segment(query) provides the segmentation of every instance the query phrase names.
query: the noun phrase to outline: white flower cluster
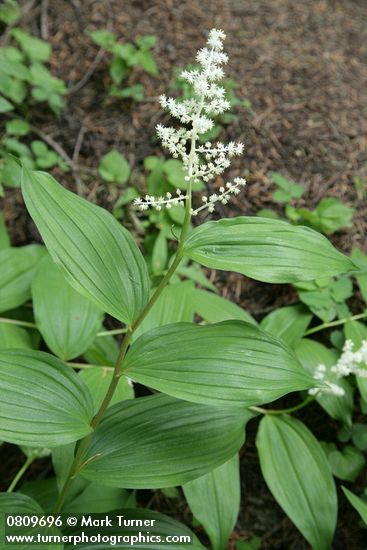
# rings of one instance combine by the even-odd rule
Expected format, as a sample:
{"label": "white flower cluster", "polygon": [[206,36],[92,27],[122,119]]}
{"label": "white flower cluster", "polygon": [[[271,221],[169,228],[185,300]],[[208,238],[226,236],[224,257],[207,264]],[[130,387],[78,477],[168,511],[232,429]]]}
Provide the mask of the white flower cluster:
{"label": "white flower cluster", "polygon": [[[229,167],[231,158],[243,153],[244,147],[242,143],[236,143],[232,142],[226,145],[222,143],[213,144],[209,142],[202,145],[197,145],[197,140],[200,135],[212,129],[214,125],[212,117],[221,114],[230,108],[230,104],[225,98],[225,89],[217,83],[225,77],[222,65],[228,61],[228,57],[223,51],[224,32],[213,28],[209,34],[207,45],[197,53],[196,59],[199,64],[199,69],[183,71],[182,77],[193,86],[193,95],[191,99],[181,100],[161,95],[160,100],[161,106],[184,125],[178,128],[164,126],[160,124],[157,127],[157,133],[162,142],[174,158],[178,158],[182,161],[186,179],[191,190],[191,184],[199,182],[207,182],[211,179],[223,173],[225,169]],[[226,189],[203,200],[205,204],[194,212],[207,208],[212,213],[216,202],[226,203],[231,193],[235,194],[244,183],[227,184]],[[168,206],[172,202],[162,197],[156,199],[150,198],[135,203],[138,207],[144,209],[150,206]]]}
{"label": "white flower cluster", "polygon": [[168,191],[165,196],[156,197],[147,195],[143,198],[138,198],[134,200],[134,205],[138,207],[140,210],[144,211],[151,207],[158,211],[162,210],[163,206],[169,209],[173,206],[184,206],[187,195],[182,195],[181,190],[178,189],[176,192],[176,196],[172,196]]}
{"label": "white flower cluster", "polygon": [[360,366],[363,364],[367,364],[367,340],[363,341],[361,346],[358,351],[353,351],[354,346],[351,340],[346,340],[344,345],[342,354],[335,366],[331,367],[331,371],[339,377],[343,377],[352,374],[362,377],[367,377],[367,369]]}
{"label": "white flower cluster", "polygon": [[[330,373],[338,378],[345,377],[352,374],[362,377],[367,378],[367,369],[360,366],[363,364],[367,364],[367,340],[363,341],[361,346],[357,351],[353,351],[354,346],[351,340],[346,340],[343,349],[342,354],[336,364],[330,368]],[[317,368],[314,374],[314,378],[318,383],[318,387],[310,389],[308,393],[311,395],[319,395],[325,393],[341,396],[345,394],[344,389],[339,385],[327,379],[327,367],[321,363]]]}
{"label": "white flower cluster", "polygon": [[327,380],[327,367],[323,364],[319,364],[313,376],[313,378],[317,381],[319,385],[317,387],[313,388],[308,391],[309,395],[318,396],[324,394],[330,394],[336,396],[343,396],[345,393],[344,389],[339,385],[334,382]]}
{"label": "white flower cluster", "polygon": [[195,210],[191,209],[191,214],[195,216],[202,210],[207,209],[211,214],[215,209],[216,203],[220,203],[226,205],[229,200],[231,195],[239,195],[242,186],[243,188],[246,184],[246,180],[243,178],[235,178],[233,183],[230,182],[226,183],[226,187],[219,187],[219,194],[215,193],[208,197],[204,196],[202,198],[203,205]]}

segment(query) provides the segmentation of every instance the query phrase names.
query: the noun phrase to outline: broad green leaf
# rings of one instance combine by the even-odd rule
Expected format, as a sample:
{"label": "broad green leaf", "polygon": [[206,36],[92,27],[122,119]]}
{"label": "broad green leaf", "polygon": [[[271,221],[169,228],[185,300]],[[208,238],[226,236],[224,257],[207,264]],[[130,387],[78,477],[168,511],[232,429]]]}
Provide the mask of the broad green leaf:
{"label": "broad green leaf", "polygon": [[102,157],[99,167],[99,172],[102,178],[106,181],[111,183],[115,182],[121,184],[126,183],[129,177],[130,173],[130,168],[128,163],[126,159],[122,154],[115,150],[113,150],[108,153]]}
{"label": "broad green leaf", "polygon": [[226,321],[221,323],[203,326],[186,323],[168,325],[147,332],[136,341],[127,353],[124,363],[124,374],[135,381],[178,398],[200,403],[225,406],[246,407],[270,402],[290,392],[307,389],[315,385],[313,378],[304,371],[293,353],[283,343],[251,324],[240,321]]}
{"label": "broad green leaf", "polygon": [[308,541],[314,550],[326,550],[330,548],[336,524],[337,512],[337,498],[335,486],[329,465],[321,445],[304,424],[293,417],[285,416],[266,415],[261,421],[256,441],[259,454],[262,473],[269,488],[278,503]]}
{"label": "broad green leaf", "polygon": [[6,124],[6,133],[10,135],[20,136],[24,136],[28,134],[31,130],[31,128],[28,122],[24,120],[20,119],[15,119],[8,121]]}
{"label": "broad green leaf", "polygon": [[152,329],[162,326],[177,322],[192,322],[194,317],[194,304],[192,298],[195,289],[191,281],[187,281],[178,283],[171,284],[166,287],[157,301],[134,333],[134,339],[146,332]]}
{"label": "broad green leaf", "polygon": [[13,348],[27,348],[32,349],[32,346],[30,337],[26,330],[18,326],[11,324],[0,323],[0,350],[4,349]]}
{"label": "broad green leaf", "polygon": [[89,448],[84,458],[86,464],[80,474],[87,479],[102,483],[107,486],[126,488],[161,488],[183,484],[205,474],[219,466],[231,458],[243,444],[245,423],[253,416],[249,411],[232,411],[227,409],[189,403],[162,395],[157,395],[121,402],[108,409],[102,421],[95,432]]}
{"label": "broad green leaf", "polygon": [[194,303],[195,312],[205,321],[209,323],[214,323],[229,320],[241,320],[249,323],[256,324],[256,322],[248,312],[230,301],[211,292],[196,288],[192,295],[192,299]]}
{"label": "broad green leaf", "polygon": [[75,289],[96,303],[100,308],[119,320],[131,324],[136,319],[149,297],[149,277],[144,259],[136,244],[128,231],[124,228],[105,210],[90,203],[65,189],[46,173],[25,170],[22,185],[24,198],[28,209],[36,224],[54,261],[60,266]]}
{"label": "broad green leaf", "polygon": [[352,445],[348,445],[341,450],[337,449],[336,445],[332,443],[322,445],[329,462],[333,475],[338,478],[344,480],[354,482],[364,468],[366,462],[363,453],[358,449]]}
{"label": "broad green leaf", "polygon": [[89,33],[89,35],[96,44],[104,48],[108,49],[114,45],[116,41],[116,37],[114,33],[110,31],[106,30],[97,30]]}
{"label": "broad green leaf", "polygon": [[238,272],[260,281],[275,283],[289,283],[336,275],[355,269],[353,262],[334,248],[330,242],[322,235],[308,228],[290,225],[287,222],[255,217],[239,217],[232,219],[224,219],[206,223],[196,228],[189,236],[185,245],[185,252],[187,256],[207,267]]}
{"label": "broad green leaf", "polygon": [[312,314],[302,305],[295,305],[293,306],[288,306],[276,309],[261,320],[260,327],[267,332],[281,339],[292,348],[296,346],[302,338],[312,318]]}
{"label": "broad green leaf", "polygon": [[0,351],[0,438],[8,442],[36,447],[53,447],[75,441],[85,436],[91,432],[90,421],[93,414],[92,400],[88,390],[75,372],[53,356],[43,352],[19,349]]}
{"label": "broad green leaf", "polygon": [[306,371],[312,376],[320,364],[326,365],[327,379],[341,386],[345,392],[344,396],[336,396],[325,394],[316,397],[317,402],[331,417],[344,423],[350,427],[352,423],[353,405],[353,391],[347,380],[342,378],[338,378],[330,370],[336,363],[338,358],[337,353],[333,350],[327,348],[320,343],[309,339],[304,339],[295,347],[295,352],[300,362]]}
{"label": "broad green leaf", "polygon": [[353,248],[351,256],[352,260],[359,266],[360,270],[355,276],[360,290],[362,295],[365,302],[367,302],[367,255],[363,253],[359,248]]}
{"label": "broad green leaf", "polygon": [[129,505],[130,498],[130,494],[127,490],[111,487],[105,487],[99,484],[91,483],[77,497],[67,501],[63,510],[64,513],[69,513],[85,514],[86,509],[90,513],[96,514],[118,509]]}
{"label": "broad green leaf", "polygon": [[[114,515],[118,515],[123,516],[122,523],[126,518],[126,526],[123,522],[120,527],[116,521],[113,526],[104,529],[100,527],[82,527],[69,528],[64,532],[70,536],[80,536],[81,529],[90,540],[105,535],[111,541],[112,537],[116,537],[116,543],[112,547],[110,542],[99,542],[96,547],[96,542],[80,542],[77,546],[78,550],[103,550],[133,548],[131,540],[136,540],[135,547],[146,550],[188,550],[205,550],[197,538],[189,528],[185,525],[180,523],[174,519],[153,510],[140,508],[122,508],[114,511]],[[166,541],[167,537],[176,537],[178,536],[187,537],[186,542],[174,543],[170,543]],[[141,540],[142,529],[148,533],[144,542],[137,542]],[[65,545],[65,550],[70,550],[76,547],[71,543]],[[136,525],[137,520],[143,521],[143,528]],[[135,520],[135,526],[130,520]],[[154,540],[153,544],[150,540]],[[157,542],[159,540],[163,542]]]}
{"label": "broad green leaf", "polygon": [[4,311],[16,308],[31,298],[31,282],[41,259],[45,252],[45,248],[38,245],[29,245],[17,248],[13,247],[6,248],[0,251],[0,265],[2,266],[0,277],[0,311]]}
{"label": "broad green leaf", "polygon": [[[112,368],[96,367],[92,367],[90,368],[82,369],[79,375],[87,386],[92,396],[94,403],[94,412],[96,413],[101,405],[112,380],[113,374]],[[132,386],[126,378],[121,377],[119,381],[109,406],[111,406],[120,401],[134,398],[134,391]]]}
{"label": "broad green leaf", "polygon": [[50,56],[52,49],[49,43],[36,37],[32,36],[28,33],[18,28],[12,31],[12,35],[17,41],[27,56],[32,60],[46,62]]}
{"label": "broad green leaf", "polygon": [[45,479],[39,479],[28,481],[21,485],[19,492],[27,496],[36,500],[37,502],[46,513],[52,513],[54,510],[56,501],[57,501],[59,494],[57,487],[56,478],[47,478]]}
{"label": "broad green leaf", "polygon": [[[349,321],[344,325],[345,337],[353,342],[355,351],[359,349],[362,345],[362,341],[367,340],[367,327],[364,323],[357,321]],[[367,401],[367,378],[356,376],[359,391],[364,400]]]}
{"label": "broad green leaf", "polygon": [[13,24],[18,20],[22,13],[21,9],[16,0],[5,0],[0,7],[0,20],[8,25]]}
{"label": "broad green leaf", "polygon": [[[26,515],[30,516],[37,515],[42,516],[44,512],[37,502],[30,497],[29,496],[17,493],[0,493],[0,517],[2,517],[2,521],[0,521],[0,545],[4,548],[8,546],[5,542],[5,519],[4,521],[5,514],[10,514],[14,516],[19,515]],[[32,525],[27,527],[15,528],[13,526],[11,533],[25,536],[30,535],[37,537],[38,533],[45,535],[48,534],[60,535],[61,534],[58,529],[47,530],[46,528],[33,527]],[[42,544],[42,549],[49,550],[62,550],[63,546],[62,544]],[[29,550],[30,544],[16,544],[15,548],[19,550]],[[36,549],[36,545],[32,546]],[[10,534],[8,530],[7,534]]]}
{"label": "broad green leaf", "polygon": [[[0,113],[5,113],[14,110],[14,107],[12,103],[3,97],[0,96]],[[1,63],[1,59],[0,61]]]}
{"label": "broad green leaf", "polygon": [[152,254],[151,263],[153,275],[161,275],[164,271],[166,267],[168,258],[168,246],[167,239],[163,230],[161,230],[158,235],[154,243]]}
{"label": "broad green leaf", "polygon": [[342,487],[342,489],[346,497],[355,510],[356,510],[362,519],[365,524],[367,525],[367,501],[363,500],[359,497],[344,487]]}
{"label": "broad green leaf", "polygon": [[194,516],[203,526],[209,537],[214,550],[223,550],[227,548],[228,541],[236,522],[240,506],[240,489],[239,458],[237,453],[233,458],[209,473],[188,483],[183,486],[183,490],[187,501]]}
{"label": "broad green leaf", "polygon": [[92,344],[101,325],[104,313],[93,302],[75,290],[66,280],[64,275],[48,255],[42,260],[32,282],[32,297],[36,324],[50,350],[56,355],[65,361],[78,357]]}

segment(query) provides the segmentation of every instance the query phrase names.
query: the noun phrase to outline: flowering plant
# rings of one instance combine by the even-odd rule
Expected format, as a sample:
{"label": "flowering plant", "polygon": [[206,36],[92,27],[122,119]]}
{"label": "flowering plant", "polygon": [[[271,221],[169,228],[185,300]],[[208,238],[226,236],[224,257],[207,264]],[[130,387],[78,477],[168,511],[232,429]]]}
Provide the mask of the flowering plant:
{"label": "flowering plant", "polygon": [[[242,143],[200,143],[197,138],[213,126],[212,117],[230,108],[220,83],[227,57],[223,50],[224,32],[212,29],[206,47],[197,53],[198,69],[183,72],[183,77],[193,86],[193,99],[160,98],[162,107],[181,122],[180,128],[157,125],[158,136],[173,157],[182,160],[187,186],[185,194],[137,198],[135,207],[160,209],[181,205],[185,214],[175,254],[169,268],[156,287],[152,289],[144,257],[129,232],[106,211],[63,188],[49,174],[23,169],[22,189],[25,203],[46,245],[32,250],[39,264],[31,289],[36,325],[52,354],[19,344],[0,351],[0,390],[2,394],[0,436],[6,441],[33,449],[28,456],[38,456],[36,449],[51,449],[56,476],[52,488],[58,502],[45,512],[75,511],[79,495],[103,495],[111,500],[111,489],[118,490],[113,506],[123,510],[132,506],[132,495],[126,489],[163,489],[181,486],[194,515],[205,527],[214,549],[225,548],[239,510],[239,468],[238,453],[244,442],[246,422],[261,415],[257,442],[263,474],[276,499],[313,547],[319,550],[329,548],[335,527],[337,510],[335,485],[323,448],[306,426],[289,414],[315,399],[333,416],[348,424],[350,417],[350,387],[347,381],[335,381],[340,375],[364,373],[365,345],[354,355],[349,344],[335,368],[335,355],[317,351],[319,344],[304,338],[312,316],[297,306],[276,311],[258,324],[250,314],[220,298],[174,276],[183,258],[210,268],[237,272],[260,281],[272,283],[296,283],[351,272],[357,267],[323,236],[311,229],[265,218],[240,217],[211,221],[191,227],[192,217],[203,211],[213,213],[218,202],[226,205],[232,194],[238,194],[246,182],[240,176],[220,187],[218,192],[202,198],[199,206],[193,205],[192,185],[221,176],[233,156],[243,154]],[[0,500],[2,509],[42,511],[36,493],[13,493],[18,477]],[[287,410],[264,406],[296,390],[311,393],[303,403]],[[105,312],[125,325],[111,332],[99,329]],[[161,522],[161,536],[179,527],[175,521],[156,513]],[[112,335],[125,334],[119,349]],[[189,532],[194,548],[203,548],[197,538]],[[134,512],[141,518],[152,512],[140,509]],[[77,363],[70,361],[82,355],[87,362]],[[138,397],[134,397],[132,382],[136,383]],[[204,322],[194,323],[195,314]]]}

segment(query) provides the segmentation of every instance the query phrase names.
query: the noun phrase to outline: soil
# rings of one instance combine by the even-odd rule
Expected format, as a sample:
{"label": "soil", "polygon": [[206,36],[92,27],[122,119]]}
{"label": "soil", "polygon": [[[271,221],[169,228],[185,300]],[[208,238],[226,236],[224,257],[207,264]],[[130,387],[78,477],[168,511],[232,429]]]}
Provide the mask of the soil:
{"label": "soil", "polygon": [[[339,248],[348,253],[356,245],[366,250],[366,202],[358,193],[354,184],[355,177],[367,181],[367,5],[365,0],[307,0],[299,3],[289,0],[179,0],[64,0],[42,1],[23,1],[25,12],[21,23],[36,35],[48,38],[54,48],[50,66],[53,73],[66,81],[70,91],[64,113],[57,121],[45,108],[36,105],[29,111],[29,119],[40,135],[47,136],[74,162],[74,170],[69,175],[53,169],[54,176],[69,188],[77,190],[87,198],[110,209],[121,191],[102,182],[97,170],[100,157],[114,147],[127,157],[132,168],[132,181],[144,190],[143,159],[148,155],[161,153],[154,136],[154,126],[165,118],[157,105],[158,94],[167,92],[175,68],[191,62],[196,51],[205,41],[205,33],[212,27],[223,28],[227,34],[226,49],[230,57],[229,74],[238,84],[237,95],[250,101],[251,108],[236,108],[237,120],[223,131],[223,140],[242,140],[246,147],[246,155],[232,164],[228,179],[246,173],[249,184],[244,194],[229,207],[222,207],[221,216],[251,215],[263,208],[275,208],[270,196],[274,189],[269,176],[269,171],[278,171],[307,188],[307,194],[296,204],[312,208],[324,197],[338,197],[355,209],[353,229],[339,232],[331,238]],[[267,489],[260,473],[254,442],[255,426],[250,425],[247,443],[242,451],[243,495],[240,515],[232,540],[261,536],[263,549],[306,549],[308,545],[277,505]],[[134,69],[127,83],[144,83],[146,100],[140,103],[109,98],[107,94],[109,55],[96,58],[99,49],[92,44],[85,32],[105,28],[113,30],[121,40],[132,41],[137,35],[152,34],[158,36],[155,52],[160,74],[156,79]],[[234,274],[224,277],[222,273],[211,272],[210,276],[223,294],[245,307],[258,319],[276,307],[295,302],[297,297],[289,286],[259,284]],[[19,190],[9,190],[1,203],[14,246],[39,241],[39,235],[26,213]],[[353,550],[367,547],[366,533],[361,529],[356,514],[341,494],[339,520],[333,548]],[[299,415],[320,438],[330,441],[338,429],[315,404]],[[153,506],[190,522],[190,515],[183,501],[169,501],[157,492],[152,501]],[[1,466],[11,478],[22,459],[9,445],[0,448]],[[44,462],[27,475],[35,477],[47,475],[49,466]],[[367,481],[365,474],[351,489],[360,493]],[[212,187],[218,188],[222,182],[219,177]]]}

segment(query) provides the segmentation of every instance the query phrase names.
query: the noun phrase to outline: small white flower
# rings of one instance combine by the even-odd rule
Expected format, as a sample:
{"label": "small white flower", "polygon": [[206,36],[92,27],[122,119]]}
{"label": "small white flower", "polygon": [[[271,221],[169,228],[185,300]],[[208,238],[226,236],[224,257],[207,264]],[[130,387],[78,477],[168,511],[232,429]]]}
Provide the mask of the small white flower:
{"label": "small white flower", "polygon": [[[244,148],[242,143],[231,142],[226,145],[220,142],[215,144],[208,142],[204,145],[197,143],[199,136],[211,130],[214,125],[212,117],[221,114],[230,108],[230,104],[225,98],[225,89],[218,84],[224,77],[223,65],[228,61],[228,57],[223,51],[223,42],[226,34],[220,29],[212,29],[209,34],[206,46],[198,51],[196,58],[200,66],[198,69],[182,71],[181,75],[192,87],[194,94],[194,98],[182,100],[172,98],[163,94],[159,97],[160,105],[181,122],[182,126],[178,128],[168,127],[158,124],[156,129],[163,146],[168,149],[173,158],[181,159],[189,191],[192,183],[207,182],[221,174],[229,167],[231,158],[242,154]],[[199,208],[193,211],[193,216],[205,207],[209,212],[213,212],[216,203],[228,204],[229,196],[238,194],[246,181],[240,178],[236,178],[233,183],[226,184],[226,189],[220,189],[218,194],[213,195]],[[167,196],[163,199],[151,197],[143,199],[137,199],[134,203],[140,210],[146,210],[149,206],[159,210],[163,207],[169,207],[173,204],[184,205],[187,197],[173,198]]]}

